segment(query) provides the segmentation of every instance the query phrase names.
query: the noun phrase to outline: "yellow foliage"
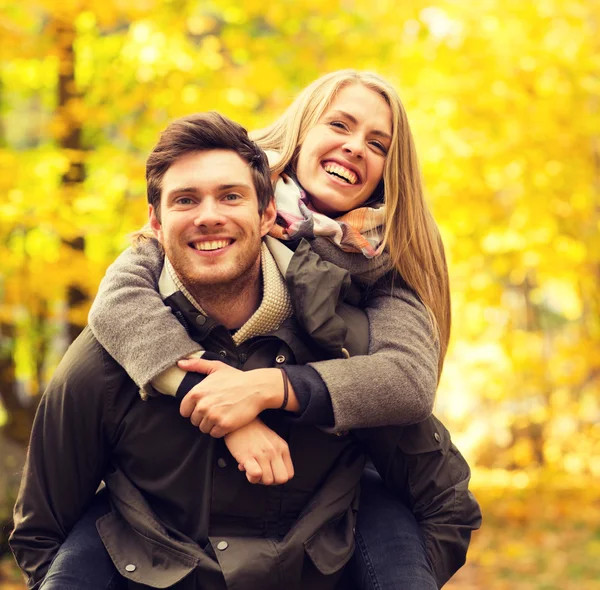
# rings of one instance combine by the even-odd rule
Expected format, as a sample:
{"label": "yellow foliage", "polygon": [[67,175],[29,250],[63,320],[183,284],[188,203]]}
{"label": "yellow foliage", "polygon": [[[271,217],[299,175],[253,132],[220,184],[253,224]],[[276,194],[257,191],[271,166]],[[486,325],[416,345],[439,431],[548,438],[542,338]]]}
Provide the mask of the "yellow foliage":
{"label": "yellow foliage", "polygon": [[[22,326],[12,351],[30,374],[43,359],[35,358],[53,322],[84,324],[89,304],[104,269],[127,243],[126,234],[145,223],[144,161],[159,132],[174,116],[215,108],[252,129],[266,125],[286,107],[302,87],[324,72],[343,67],[371,68],[386,76],[400,91],[415,135],[429,200],[446,243],[453,295],[453,337],[436,407],[474,460],[504,469],[543,463],[568,473],[598,474],[600,399],[600,88],[597,31],[600,24],[600,5],[582,0],[457,2],[391,1],[213,2],[137,0],[71,0],[60,3],[38,0],[13,3],[0,0],[0,105],[4,114],[0,137],[0,198],[1,321]],[[66,312],[52,316],[62,304]]]}

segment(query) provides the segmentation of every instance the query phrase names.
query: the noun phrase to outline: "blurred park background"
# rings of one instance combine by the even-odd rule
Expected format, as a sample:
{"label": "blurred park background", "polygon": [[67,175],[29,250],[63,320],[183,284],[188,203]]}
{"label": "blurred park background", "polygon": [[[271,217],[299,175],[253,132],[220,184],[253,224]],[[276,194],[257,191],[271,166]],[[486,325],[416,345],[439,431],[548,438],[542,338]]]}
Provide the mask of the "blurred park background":
{"label": "blurred park background", "polygon": [[484,526],[474,537],[468,563],[448,588],[582,590],[600,587],[600,4],[593,0],[330,0],[273,1],[255,0],[0,0],[0,519],[2,523],[0,589],[22,588],[7,549],[6,537],[30,425],[40,393],[67,346],[86,322],[87,312],[105,268],[128,243],[127,234],[143,225],[146,217],[144,163],[159,131],[175,116],[215,108],[254,130],[272,121],[306,84],[325,72],[348,67],[378,71],[399,89],[415,134],[429,200],[442,231],[449,260],[453,300],[453,334],[436,408],[474,468],[472,487],[484,509]]}

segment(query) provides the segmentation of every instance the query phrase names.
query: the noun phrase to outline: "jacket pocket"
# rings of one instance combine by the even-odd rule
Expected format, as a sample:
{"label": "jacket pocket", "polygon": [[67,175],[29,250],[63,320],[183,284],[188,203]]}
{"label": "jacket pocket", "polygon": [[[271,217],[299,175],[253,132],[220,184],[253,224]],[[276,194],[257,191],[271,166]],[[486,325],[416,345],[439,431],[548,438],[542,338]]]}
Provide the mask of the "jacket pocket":
{"label": "jacket pocket", "polygon": [[134,582],[151,586],[155,588],[168,588],[176,584],[191,573],[198,565],[199,559],[175,548],[159,542],[135,531],[117,514],[113,512],[101,517],[97,522],[98,531],[107,550],[116,568],[122,576]]}
{"label": "jacket pocket", "polygon": [[354,550],[354,530],[356,522],[356,511],[350,506],[345,513],[322,526],[314,535],[304,542],[305,551],[318,571],[326,577],[340,570],[350,559]]}

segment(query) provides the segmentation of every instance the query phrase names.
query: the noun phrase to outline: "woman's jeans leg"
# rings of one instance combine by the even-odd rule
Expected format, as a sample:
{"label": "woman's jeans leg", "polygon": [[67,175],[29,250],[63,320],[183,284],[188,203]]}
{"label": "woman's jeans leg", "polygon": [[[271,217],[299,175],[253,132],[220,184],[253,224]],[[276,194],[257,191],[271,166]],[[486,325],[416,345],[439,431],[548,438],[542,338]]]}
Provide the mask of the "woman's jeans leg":
{"label": "woman's jeans leg", "polygon": [[101,540],[96,527],[96,520],[110,510],[105,490],[97,494],[87,511],[71,531],[57,553],[39,590],[118,590],[124,587],[123,578],[119,575],[108,554]]}
{"label": "woman's jeans leg", "polygon": [[354,582],[360,590],[438,590],[419,527],[412,512],[393,494],[385,487],[381,478],[374,469],[366,467],[361,483],[361,495],[356,532],[356,549],[349,566]]}

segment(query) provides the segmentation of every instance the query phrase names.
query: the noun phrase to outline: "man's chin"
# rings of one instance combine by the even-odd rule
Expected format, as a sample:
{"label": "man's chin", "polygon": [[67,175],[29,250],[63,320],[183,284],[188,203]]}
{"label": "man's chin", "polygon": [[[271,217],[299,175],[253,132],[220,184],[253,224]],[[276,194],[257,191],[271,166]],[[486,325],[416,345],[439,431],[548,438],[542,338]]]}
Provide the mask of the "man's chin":
{"label": "man's chin", "polygon": [[246,282],[246,278],[256,280],[256,273],[252,270],[258,265],[256,261],[250,263],[249,259],[260,260],[260,249],[255,253],[247,252],[248,258],[237,256],[231,251],[225,256],[215,258],[199,256],[190,250],[189,254],[181,256],[182,252],[178,251],[176,256],[172,256],[167,252],[169,260],[179,279],[190,293],[199,295],[201,290],[204,296],[209,295],[211,291],[225,291],[234,295],[235,289],[243,286]]}
{"label": "man's chin", "polygon": [[234,265],[222,263],[220,264],[203,265],[195,264],[187,265],[179,270],[173,265],[181,281],[192,290],[211,288],[217,288],[236,283],[239,279],[240,272]]}
{"label": "man's chin", "polygon": [[213,287],[217,288],[231,283],[232,284],[236,282],[237,277],[231,275],[231,273],[215,271],[217,272],[203,273],[193,273],[189,275],[183,280],[185,284],[189,284],[192,288],[199,289],[209,287]]}

